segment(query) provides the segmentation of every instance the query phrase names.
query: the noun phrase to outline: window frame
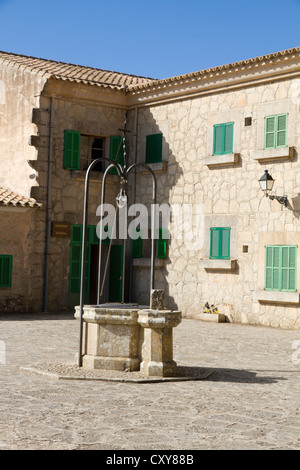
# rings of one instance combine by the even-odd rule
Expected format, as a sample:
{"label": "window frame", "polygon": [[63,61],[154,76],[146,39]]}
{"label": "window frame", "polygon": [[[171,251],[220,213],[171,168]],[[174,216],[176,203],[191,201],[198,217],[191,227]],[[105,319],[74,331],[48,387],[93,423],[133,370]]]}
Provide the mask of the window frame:
{"label": "window frame", "polygon": [[[233,152],[233,140],[234,126],[234,122],[229,122],[225,123],[215,124],[213,127],[213,156],[221,155],[225,155],[232,154]],[[226,127],[230,127],[229,126],[231,127],[231,146],[229,151],[225,150],[226,146],[225,147],[226,139]],[[222,133],[221,140],[221,151],[219,152],[216,151],[216,133],[217,129],[221,129]]]}
{"label": "window frame", "polygon": [[[268,291],[285,292],[297,292],[297,245],[265,245],[265,249],[264,280],[264,290]],[[290,260],[290,249],[293,248],[295,249],[295,253],[294,266],[290,267],[290,263],[287,267],[282,265],[282,256],[284,247],[288,249],[289,257],[289,262]],[[294,270],[294,284],[293,288],[282,288],[283,282],[283,270],[288,270],[288,286],[290,283],[290,271]],[[277,248],[279,249],[279,255],[278,266],[274,266],[273,262],[274,256],[272,251],[272,266],[268,265],[268,259],[267,250],[271,248],[273,250]],[[272,269],[272,287],[267,287],[268,282],[267,278],[268,274],[267,271]],[[274,288],[274,273],[275,269],[278,270],[278,287]]]}
{"label": "window frame", "polygon": [[[229,260],[230,258],[230,250],[231,232],[231,228],[229,227],[211,227],[210,230],[210,259],[222,259]],[[213,245],[212,241],[213,237],[213,233],[214,231],[218,231],[219,236],[218,237],[218,253],[217,257],[212,255],[213,249]],[[228,240],[228,244],[227,249],[228,255],[224,256],[223,254],[222,256],[223,235],[223,231],[224,233],[225,231],[229,233]]]}

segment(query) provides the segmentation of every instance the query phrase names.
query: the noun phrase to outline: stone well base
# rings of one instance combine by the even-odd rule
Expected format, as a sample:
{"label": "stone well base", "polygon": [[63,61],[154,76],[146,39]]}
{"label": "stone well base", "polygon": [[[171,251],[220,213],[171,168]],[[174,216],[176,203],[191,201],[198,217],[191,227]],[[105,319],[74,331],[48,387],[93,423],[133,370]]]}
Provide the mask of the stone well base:
{"label": "stone well base", "polygon": [[[140,360],[138,356],[139,336],[139,327],[137,321],[139,307],[130,305],[104,304],[99,306],[87,305],[83,306],[83,331],[82,354],[82,367],[89,369],[102,369],[123,371],[129,368],[130,371],[134,371],[139,370],[140,364]],[[80,307],[75,307],[75,318],[79,318],[80,314]]]}

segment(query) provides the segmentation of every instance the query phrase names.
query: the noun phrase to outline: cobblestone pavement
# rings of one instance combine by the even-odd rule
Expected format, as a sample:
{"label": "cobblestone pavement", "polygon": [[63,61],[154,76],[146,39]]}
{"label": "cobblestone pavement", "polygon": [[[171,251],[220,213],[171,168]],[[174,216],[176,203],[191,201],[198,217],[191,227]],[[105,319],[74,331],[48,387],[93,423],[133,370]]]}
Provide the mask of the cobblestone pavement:
{"label": "cobblestone pavement", "polygon": [[20,367],[29,367],[42,361],[72,362],[78,346],[78,323],[70,314],[47,315],[0,315],[0,344],[2,353],[0,367],[0,450],[37,449],[51,450],[62,449],[148,450],[255,449],[300,449],[300,364],[296,364],[300,358],[300,331],[283,330],[225,323],[207,323],[194,320],[184,320],[174,331],[174,358],[179,365],[213,369],[213,374],[204,380],[196,381],[150,383],[123,383],[106,381],[58,380],[23,372]]}

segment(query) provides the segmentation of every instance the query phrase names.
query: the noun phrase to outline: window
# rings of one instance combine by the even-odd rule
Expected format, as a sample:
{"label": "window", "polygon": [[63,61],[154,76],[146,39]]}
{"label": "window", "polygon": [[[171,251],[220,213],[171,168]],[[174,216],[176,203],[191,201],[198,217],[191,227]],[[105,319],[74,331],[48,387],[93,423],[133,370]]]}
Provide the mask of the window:
{"label": "window", "polygon": [[296,269],[297,247],[295,246],[283,245],[275,246],[266,246],[265,257],[265,290],[285,291],[296,292]]}
{"label": "window", "polygon": [[12,284],[12,274],[13,256],[11,255],[0,255],[0,287],[4,288],[5,287],[10,288]]}
{"label": "window", "polygon": [[231,123],[226,123],[214,125],[213,155],[218,155],[233,154],[233,122],[229,122]]}
{"label": "window", "polygon": [[227,228],[221,227],[213,227],[209,230],[211,231],[210,238],[210,259],[230,259],[230,228],[226,227]]}
{"label": "window", "polygon": [[[87,169],[92,162],[98,158],[104,157],[104,138],[84,135],[81,135],[80,161],[80,169]],[[98,171],[102,172],[103,170],[104,162],[99,162],[94,166],[92,171]]]}
{"label": "window", "polygon": [[[64,153],[63,168],[71,170],[86,170],[93,160],[104,156],[104,147],[105,139],[102,137],[93,136],[81,134],[80,132],[71,130],[64,130]],[[104,162],[99,162],[93,169],[93,171],[103,171]]]}
{"label": "window", "polygon": [[163,136],[162,132],[157,134],[147,135],[146,138],[146,164],[157,163],[162,162],[162,148]]}
{"label": "window", "polygon": [[287,114],[277,114],[279,115],[267,116],[265,118],[265,149],[271,149],[283,147],[287,146]]}
{"label": "window", "polygon": [[[132,241],[132,258],[147,258],[151,256],[151,230],[148,230],[148,238],[142,240],[142,232],[138,227],[135,231],[140,232],[140,236],[136,239]],[[156,256],[163,259],[167,257],[167,230],[165,229],[159,228],[159,237],[157,241],[157,251]]]}

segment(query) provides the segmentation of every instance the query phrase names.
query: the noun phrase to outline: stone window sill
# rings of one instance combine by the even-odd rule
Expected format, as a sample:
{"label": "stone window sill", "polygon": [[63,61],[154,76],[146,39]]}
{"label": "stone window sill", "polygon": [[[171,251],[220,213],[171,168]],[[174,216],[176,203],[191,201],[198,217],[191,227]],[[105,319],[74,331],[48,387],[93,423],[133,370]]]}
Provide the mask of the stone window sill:
{"label": "stone window sill", "polygon": [[254,152],[253,153],[253,158],[259,161],[271,160],[282,159],[289,159],[293,157],[294,153],[294,147],[290,146],[287,147],[274,149],[270,149],[258,150]]}
{"label": "stone window sill", "polygon": [[300,303],[300,296],[299,292],[290,292],[274,291],[261,290],[257,291],[254,291],[253,296],[254,300],[261,302],[287,303],[298,304]]}
{"label": "stone window sill", "polygon": [[[167,162],[165,161],[161,162],[155,163],[146,164],[155,172],[165,172],[167,168]],[[141,168],[137,168],[137,172],[138,172],[145,174],[149,172],[143,167],[139,167]]]}
{"label": "stone window sill", "polygon": [[205,259],[200,261],[200,266],[207,270],[221,270],[232,271],[236,269],[236,260],[230,259]]}
{"label": "stone window sill", "polygon": [[[66,171],[70,171],[71,177],[73,179],[77,181],[85,181],[86,173],[86,171],[76,170],[68,170]],[[103,177],[103,173],[101,172],[92,171],[90,174],[90,181],[98,182],[102,182]],[[107,182],[113,182],[117,181],[118,177],[118,175],[107,175],[106,183]]]}
{"label": "stone window sill", "polygon": [[[133,258],[133,266],[135,267],[146,268],[150,268],[151,266],[151,258]],[[159,258],[158,258],[156,259],[155,260],[155,268],[162,268],[164,265],[163,259]]]}
{"label": "stone window sill", "polygon": [[217,155],[211,155],[208,157],[204,159],[204,163],[208,166],[216,166],[229,165],[233,165],[238,163],[240,154],[238,153],[231,153],[233,154]]}

